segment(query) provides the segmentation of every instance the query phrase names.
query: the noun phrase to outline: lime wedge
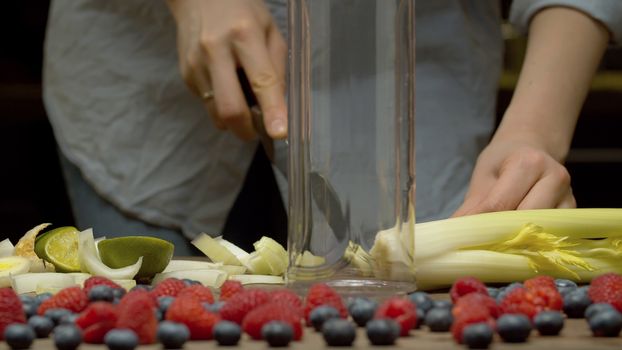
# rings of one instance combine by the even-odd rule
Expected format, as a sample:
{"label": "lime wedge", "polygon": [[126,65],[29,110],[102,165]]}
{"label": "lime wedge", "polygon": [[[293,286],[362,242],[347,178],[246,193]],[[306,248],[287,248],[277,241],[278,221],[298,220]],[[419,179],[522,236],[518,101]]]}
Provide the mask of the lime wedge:
{"label": "lime wedge", "polygon": [[53,264],[58,272],[80,272],[80,267],[78,253],[78,230],[74,227],[59,227],[42,234],[35,244],[35,252],[38,257]]}
{"label": "lime wedge", "polygon": [[99,254],[102,262],[110,268],[121,268],[135,264],[139,257],[143,257],[143,263],[138,273],[134,278],[150,278],[164,270],[172,258],[174,250],[174,245],[168,241],[153,237],[145,236],[127,236],[123,237],[105,239],[98,243]]}

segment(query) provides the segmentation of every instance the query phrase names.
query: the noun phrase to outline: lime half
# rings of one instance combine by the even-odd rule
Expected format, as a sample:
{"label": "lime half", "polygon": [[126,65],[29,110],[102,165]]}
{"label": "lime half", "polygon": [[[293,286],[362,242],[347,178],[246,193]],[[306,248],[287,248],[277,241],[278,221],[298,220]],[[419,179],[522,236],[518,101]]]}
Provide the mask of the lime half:
{"label": "lime half", "polygon": [[46,232],[37,238],[35,245],[35,253],[42,259],[53,264],[58,272],[80,272],[80,267],[78,253],[78,230],[74,227],[60,227]]}
{"label": "lime half", "polygon": [[174,245],[168,241],[153,237],[145,236],[125,236],[127,237],[110,238],[99,242],[98,246],[100,257],[103,263],[112,268],[122,268],[136,263],[139,257],[143,256],[143,264],[135,278],[150,278],[164,270],[172,258],[174,250]]}

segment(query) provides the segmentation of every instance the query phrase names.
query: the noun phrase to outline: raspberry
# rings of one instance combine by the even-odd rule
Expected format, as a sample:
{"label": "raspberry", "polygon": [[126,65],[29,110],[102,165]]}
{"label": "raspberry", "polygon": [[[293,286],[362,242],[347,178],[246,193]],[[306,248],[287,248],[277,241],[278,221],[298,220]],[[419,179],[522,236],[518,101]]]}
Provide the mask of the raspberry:
{"label": "raspberry", "polygon": [[302,317],[303,313],[303,304],[301,298],[295,293],[288,289],[283,288],[274,290],[270,293],[271,301],[280,304],[286,304],[292,306],[293,310],[297,311]]}
{"label": "raspberry", "polygon": [[232,280],[226,280],[220,288],[220,295],[219,300],[221,301],[225,301],[235,294],[243,290],[243,286],[240,281]]}
{"label": "raspberry", "polygon": [[105,335],[111,330],[115,328],[115,323],[111,322],[100,322],[92,325],[86,328],[82,333],[83,341],[90,344],[103,344]]}
{"label": "raspberry", "polygon": [[454,318],[459,318],[462,314],[470,312],[473,307],[486,308],[491,316],[494,318],[498,318],[502,313],[500,308],[497,304],[496,300],[486,295],[478,293],[471,293],[466,295],[459,298],[453,308],[452,311]]}
{"label": "raspberry", "polygon": [[73,312],[78,313],[85,309],[88,303],[88,299],[86,294],[80,287],[76,286],[74,287],[70,287],[63,289],[55,295],[41,303],[37,311],[39,315],[43,315],[48,309],[57,308],[64,308]]}
{"label": "raspberry", "polygon": [[95,302],[88,305],[84,311],[79,315],[75,322],[83,331],[83,339],[86,343],[97,344],[102,344],[107,333],[114,328],[117,320],[117,312],[115,306],[107,302]]}
{"label": "raspberry", "polygon": [[311,286],[307,294],[304,310],[304,317],[308,324],[310,324],[309,316],[312,310],[319,306],[324,305],[331,306],[338,310],[342,318],[347,318],[348,315],[347,310],[341,298],[334,289],[323,283],[318,283]]}
{"label": "raspberry", "polygon": [[5,329],[9,324],[16,323],[25,323],[26,319],[21,301],[17,294],[10,288],[0,288],[0,340],[3,339]]}
{"label": "raspberry", "polygon": [[622,275],[611,273],[607,273],[597,277],[592,281],[588,291],[588,294],[591,300],[595,303],[609,303],[619,311],[622,312]]}
{"label": "raspberry", "polygon": [[298,311],[295,306],[287,304],[272,301],[255,308],[247,314],[244,318],[242,325],[243,330],[252,338],[257,340],[262,339],[262,327],[270,321],[281,321],[289,324],[292,328],[294,332],[294,340],[300,340],[302,336],[303,332],[301,319],[301,315]]}
{"label": "raspberry", "polygon": [[147,295],[144,294],[140,295],[136,295],[130,299],[125,300],[123,307],[119,306],[118,313],[118,317],[115,328],[124,328],[129,329],[135,332],[139,339],[140,344],[151,344],[155,342],[158,323],[155,314],[152,298]]}
{"label": "raspberry", "polygon": [[100,285],[104,285],[108,286],[112,288],[122,288],[121,286],[109,279],[105,277],[101,276],[92,276],[85,280],[84,283],[83,289],[87,297],[91,289],[95,286]]}
{"label": "raspberry", "polygon": [[463,341],[463,332],[466,327],[472,324],[485,322],[490,325],[492,329],[495,329],[495,322],[487,308],[484,308],[479,305],[472,304],[470,305],[464,305],[463,310],[465,311],[460,313],[458,317],[454,318],[451,330],[453,337],[456,342],[461,344]]}
{"label": "raspberry", "polygon": [[263,290],[257,289],[245,289],[235,294],[230,298],[227,301],[220,311],[221,317],[226,320],[241,324],[246,314],[256,307],[269,301],[270,297],[269,293]]}
{"label": "raspberry", "polygon": [[392,319],[398,323],[401,329],[400,336],[407,336],[410,330],[414,328],[417,323],[417,317],[416,306],[408,299],[398,297],[394,297],[387,300],[377,308],[374,318],[377,319],[385,319],[387,318]]}
{"label": "raspberry", "polygon": [[528,289],[536,297],[535,304],[542,308],[538,311],[550,310],[557,311],[562,310],[563,306],[563,299],[561,295],[556,288],[539,286]]}
{"label": "raspberry", "polygon": [[528,317],[532,318],[538,313],[538,309],[532,302],[533,296],[527,289],[523,288],[516,288],[509,293],[508,293],[502,301],[500,305],[503,313],[519,314],[523,314],[528,316]]}
{"label": "raspberry", "polygon": [[525,288],[529,289],[534,288],[539,286],[542,287],[547,287],[555,289],[557,288],[555,284],[555,280],[553,278],[549,276],[542,275],[526,280],[524,283]]}
{"label": "raspberry", "polygon": [[148,291],[140,289],[138,289],[129,292],[122,297],[117,307],[122,309],[128,303],[135,299],[141,299],[150,300],[151,307],[155,307],[158,305],[156,297]]}
{"label": "raspberry", "polygon": [[194,340],[208,340],[213,338],[213,326],[220,321],[220,317],[216,314],[211,313],[205,310],[201,302],[197,299],[193,297],[177,297],[169,307],[165,316],[166,320],[184,324],[187,326],[190,332],[190,338]]}
{"label": "raspberry", "polygon": [[180,291],[186,288],[186,284],[181,280],[174,278],[168,278],[157,284],[151,292],[156,298],[162,296],[169,296],[176,297]]}
{"label": "raspberry", "polygon": [[517,288],[508,293],[501,303],[500,306],[504,314],[506,313],[517,314],[517,313],[526,315],[532,319],[541,311],[548,310],[561,310],[563,303],[561,296],[557,290],[549,287],[536,286],[529,289],[521,288]]}
{"label": "raspberry", "polygon": [[118,317],[117,312],[115,306],[110,303],[106,302],[95,302],[88,305],[86,309],[80,313],[75,322],[77,326],[84,330],[93,325],[98,323],[107,322],[116,323]]}
{"label": "raspberry", "polygon": [[210,288],[198,284],[196,285],[192,285],[187,287],[180,291],[177,297],[193,297],[197,298],[200,302],[206,302],[211,304],[214,303],[214,298]]}
{"label": "raspberry", "polygon": [[450,292],[450,296],[453,303],[454,303],[462,296],[472,293],[478,293],[488,295],[486,287],[482,282],[477,279],[473,277],[463,277],[454,282],[451,288]]}

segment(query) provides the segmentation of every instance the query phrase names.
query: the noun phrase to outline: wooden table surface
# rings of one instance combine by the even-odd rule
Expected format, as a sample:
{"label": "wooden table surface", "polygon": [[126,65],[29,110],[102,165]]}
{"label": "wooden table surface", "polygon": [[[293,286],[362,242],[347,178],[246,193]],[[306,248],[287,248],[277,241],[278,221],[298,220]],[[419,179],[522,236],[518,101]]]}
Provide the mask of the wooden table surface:
{"label": "wooden table surface", "polygon": [[[622,348],[622,337],[612,338],[598,338],[592,336],[587,323],[584,319],[567,319],[564,327],[560,336],[550,337],[539,336],[534,329],[527,342],[520,344],[506,344],[496,335],[490,349],[510,349],[577,350]],[[422,329],[411,331],[411,336],[399,338],[395,346],[374,347],[370,345],[363,328],[359,328],[353,348],[358,349],[367,349],[376,348],[385,350],[396,349],[466,349],[466,346],[459,345],[454,342],[451,333],[432,333],[424,327]],[[290,348],[301,350],[318,350],[328,348],[320,334],[315,332],[310,326],[304,329],[304,335],[302,341],[290,343]],[[221,347],[214,341],[191,341],[185,344],[184,350],[227,349],[232,349],[232,347]],[[245,349],[269,349],[268,343],[261,341],[255,341],[244,335],[237,348]],[[35,341],[31,349],[54,350],[55,347],[51,339],[44,339]],[[83,344],[78,349],[85,350],[106,350],[107,346]],[[436,293],[431,296],[436,300],[449,300],[447,293]],[[146,349],[159,350],[163,349],[160,343],[148,346],[141,346],[137,349]],[[0,342],[0,350],[10,350],[5,342]]]}
{"label": "wooden table surface", "polygon": [[[610,349],[622,347],[622,338],[593,338],[585,320],[567,320],[561,336],[557,337],[541,337],[534,331],[527,342],[522,344],[504,344],[497,337],[490,349],[545,349],[549,350],[556,349],[563,350]],[[383,350],[398,349],[466,349],[466,347],[455,344],[450,333],[432,333],[427,330],[418,330],[411,333],[410,337],[399,339],[395,346],[378,348]],[[290,343],[292,349],[305,350],[317,350],[327,348],[320,334],[314,332],[312,328],[306,328],[303,341]],[[232,347],[219,347],[215,341],[192,341],[185,345],[184,350],[227,349],[232,349]],[[244,337],[237,347],[244,349],[269,349],[268,343],[261,341],[254,341]],[[363,329],[359,327],[359,332],[353,346],[356,349],[365,349],[374,348],[369,343]],[[51,350],[55,348],[51,340],[37,340],[31,349]],[[79,349],[83,350],[108,349],[104,346],[82,344]],[[162,350],[161,344],[142,346],[137,349]],[[2,342],[0,346],[0,350],[8,350],[6,343]]]}

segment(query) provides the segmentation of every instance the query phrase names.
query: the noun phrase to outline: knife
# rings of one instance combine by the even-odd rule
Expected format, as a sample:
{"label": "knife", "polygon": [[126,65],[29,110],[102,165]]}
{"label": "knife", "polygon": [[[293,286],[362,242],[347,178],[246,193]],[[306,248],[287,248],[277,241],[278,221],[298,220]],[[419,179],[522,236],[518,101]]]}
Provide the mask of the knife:
{"label": "knife", "polygon": [[344,215],[337,193],[326,178],[320,173],[312,170],[309,174],[309,179],[311,194],[318,208],[323,215],[329,226],[338,240],[338,241],[342,242],[346,239],[347,233],[349,229],[348,225],[349,219],[349,208],[346,204],[346,212]]}
{"label": "knife", "polygon": [[237,74],[247,103],[250,109],[253,126],[259,137],[262,146],[267,157],[271,163],[274,163],[274,142],[267,132],[264,122],[264,117],[262,111],[259,106],[250,84],[246,75],[242,69],[238,69]]}

